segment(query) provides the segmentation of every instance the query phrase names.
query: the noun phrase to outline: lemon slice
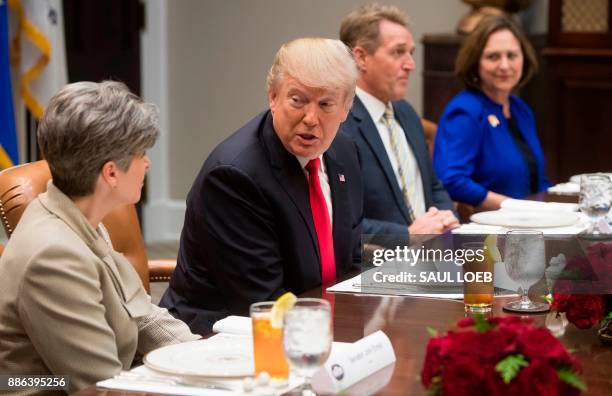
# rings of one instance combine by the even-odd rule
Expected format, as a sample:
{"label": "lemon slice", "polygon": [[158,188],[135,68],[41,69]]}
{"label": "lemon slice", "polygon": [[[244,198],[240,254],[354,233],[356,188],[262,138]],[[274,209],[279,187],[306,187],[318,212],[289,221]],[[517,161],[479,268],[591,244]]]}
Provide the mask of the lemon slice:
{"label": "lemon slice", "polygon": [[283,324],[283,318],[285,313],[293,307],[297,300],[297,298],[292,292],[287,292],[277,299],[274,303],[271,310],[270,319],[270,323],[273,328],[281,328]]}
{"label": "lemon slice", "polygon": [[484,250],[485,260],[491,263],[501,262],[502,260],[501,254],[497,246],[497,241],[498,239],[496,234],[491,234],[486,237],[484,241]]}

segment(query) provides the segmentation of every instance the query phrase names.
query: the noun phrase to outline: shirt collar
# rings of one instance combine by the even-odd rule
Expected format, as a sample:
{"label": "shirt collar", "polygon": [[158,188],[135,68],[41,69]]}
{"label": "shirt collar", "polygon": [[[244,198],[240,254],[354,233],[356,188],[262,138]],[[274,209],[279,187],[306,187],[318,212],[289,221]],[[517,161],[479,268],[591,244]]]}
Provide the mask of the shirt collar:
{"label": "shirt collar", "polygon": [[374,121],[375,122],[379,122],[385,111],[386,105],[385,103],[359,87],[356,87],[356,94],[362,102],[368,112]]}
{"label": "shirt collar", "polygon": [[[301,167],[304,171],[306,166],[310,160],[309,158],[298,156],[296,154],[295,158],[296,157]],[[322,157],[324,156],[322,155],[321,154],[318,158],[320,159],[320,171],[326,172],[325,171],[325,165]]]}

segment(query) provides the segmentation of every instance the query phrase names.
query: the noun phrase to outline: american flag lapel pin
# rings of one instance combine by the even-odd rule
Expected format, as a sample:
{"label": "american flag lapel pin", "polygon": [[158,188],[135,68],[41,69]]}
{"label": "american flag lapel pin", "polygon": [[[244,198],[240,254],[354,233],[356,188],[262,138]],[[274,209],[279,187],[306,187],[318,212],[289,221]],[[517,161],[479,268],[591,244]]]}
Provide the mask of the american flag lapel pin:
{"label": "american flag lapel pin", "polygon": [[338,174],[339,180],[339,181],[344,183],[346,180],[344,174]]}

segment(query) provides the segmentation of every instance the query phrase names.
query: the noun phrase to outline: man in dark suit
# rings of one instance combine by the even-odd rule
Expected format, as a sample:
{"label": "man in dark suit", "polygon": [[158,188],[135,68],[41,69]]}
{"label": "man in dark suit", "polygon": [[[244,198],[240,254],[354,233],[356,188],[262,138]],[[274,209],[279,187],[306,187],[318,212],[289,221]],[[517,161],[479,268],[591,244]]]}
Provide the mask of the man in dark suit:
{"label": "man in dark suit", "polygon": [[353,138],[358,147],[362,163],[364,190],[364,234],[404,236],[419,234],[439,234],[459,225],[453,211],[453,205],[446,191],[436,175],[429,158],[420,119],[410,104],[403,100],[407,86],[409,75],[416,67],[412,57],[414,42],[404,15],[397,7],[374,4],[361,7],[350,14],[343,20],[339,37],[351,50],[359,71],[356,96],[347,120],[341,127],[341,131]]}
{"label": "man in dark suit", "polygon": [[353,99],[357,72],[349,51],[340,41],[325,39],[298,39],[282,46],[268,75],[268,97],[270,109],[258,115],[220,144],[206,160],[189,193],[176,270],[160,304],[187,323],[193,331],[202,334],[209,332],[215,321],[230,314],[248,315],[249,305],[255,302],[275,299],[288,290],[296,294],[333,281],[359,264],[362,214],[362,189],[359,161],[355,144],[345,137],[336,135],[340,124],[345,120]]}

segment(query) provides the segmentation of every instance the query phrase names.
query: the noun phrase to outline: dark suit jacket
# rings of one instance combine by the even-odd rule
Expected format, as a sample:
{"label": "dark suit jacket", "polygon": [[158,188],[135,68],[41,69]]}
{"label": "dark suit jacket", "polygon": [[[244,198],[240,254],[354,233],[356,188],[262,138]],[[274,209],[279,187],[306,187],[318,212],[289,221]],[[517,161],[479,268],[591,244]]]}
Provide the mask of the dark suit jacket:
{"label": "dark suit jacket", "polygon": [[[215,321],[229,314],[247,315],[250,303],[275,299],[286,291],[298,294],[321,284],[318,244],[310,209],[307,179],[297,159],[285,149],[274,131],[270,112],[266,111],[257,116],[219,145],[206,160],[189,193],[177,264],[170,285],[160,304],[187,323],[193,331],[202,334],[209,332]],[[337,276],[355,268],[360,261],[360,247],[362,212],[362,188],[358,155],[355,145],[348,138],[338,135],[323,157],[329,178],[333,209],[333,234]]]}
{"label": "dark suit jacket", "polygon": [[[411,223],[408,212],[408,208],[405,204],[390,161],[388,157],[378,131],[374,122],[360,99],[356,96],[351,110],[346,120],[341,126],[341,132],[351,137],[357,143],[362,166],[364,190],[364,213],[363,234],[408,235],[408,227]],[[393,102],[395,118],[405,131],[406,139],[414,154],[421,173],[426,209],[432,206],[442,209],[453,210],[453,204],[442,184],[437,177],[429,157],[420,118],[412,107],[404,100]]]}

